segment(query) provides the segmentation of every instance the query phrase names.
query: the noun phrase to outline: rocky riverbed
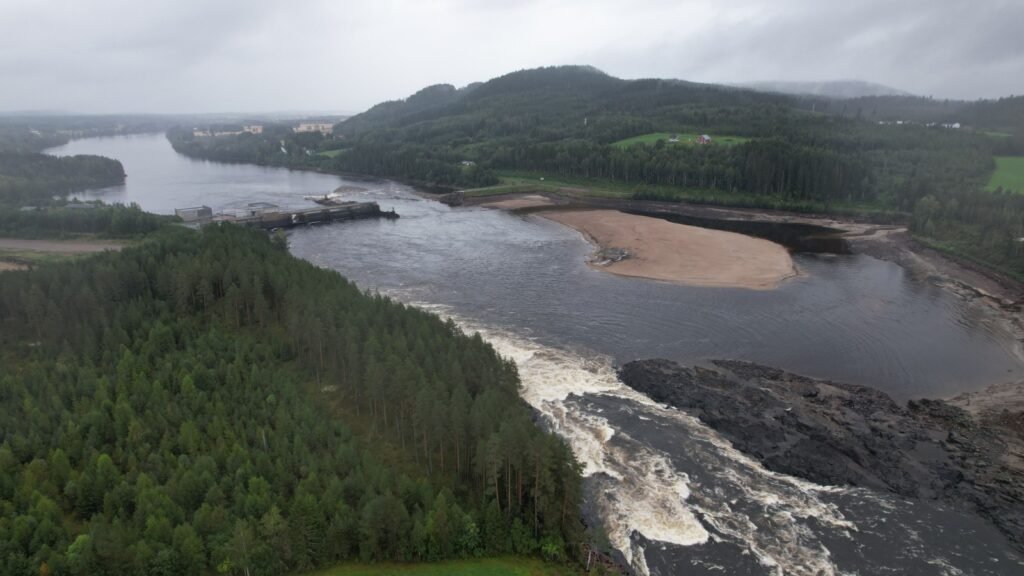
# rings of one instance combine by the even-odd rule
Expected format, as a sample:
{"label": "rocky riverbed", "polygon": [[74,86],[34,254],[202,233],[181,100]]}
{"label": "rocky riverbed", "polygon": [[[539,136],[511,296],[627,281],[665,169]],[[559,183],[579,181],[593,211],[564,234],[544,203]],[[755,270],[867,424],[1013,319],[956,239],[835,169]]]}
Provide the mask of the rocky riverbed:
{"label": "rocky riverbed", "polygon": [[986,417],[943,400],[916,400],[901,406],[884,393],[868,387],[814,379],[755,364],[737,361],[715,361],[709,366],[685,367],[667,360],[634,360],[620,368],[622,382],[658,401],[686,411],[727,437],[738,449],[759,459],[766,468],[822,484],[855,486],[894,493],[904,497],[930,499],[977,511],[1004,532],[1020,548],[1024,548],[1024,431],[1019,405]]}

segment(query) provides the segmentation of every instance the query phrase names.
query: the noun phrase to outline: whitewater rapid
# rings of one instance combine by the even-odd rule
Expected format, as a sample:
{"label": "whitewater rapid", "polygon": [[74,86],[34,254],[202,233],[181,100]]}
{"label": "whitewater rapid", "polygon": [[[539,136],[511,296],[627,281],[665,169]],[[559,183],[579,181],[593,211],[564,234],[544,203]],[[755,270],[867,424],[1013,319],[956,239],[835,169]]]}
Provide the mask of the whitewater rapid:
{"label": "whitewater rapid", "polygon": [[[692,546],[723,538],[744,547],[768,573],[819,576],[841,575],[830,559],[830,552],[815,535],[821,524],[847,536],[857,528],[833,504],[823,501],[819,495],[848,489],[825,487],[770,471],[732,447],[729,442],[691,416],[655,402],[621,383],[610,359],[551,347],[497,328],[480,325],[441,306],[419,303],[415,304],[454,321],[465,333],[479,333],[499,354],[516,362],[522,384],[522,397],[543,416],[547,424],[569,443],[595,488],[592,497],[611,545],[620,552],[636,573],[650,575],[645,550],[650,545]],[[686,439],[685,450],[690,457],[717,471],[713,484],[704,479],[695,490],[693,478],[674,467],[671,455],[617,428],[603,415],[609,400],[638,419],[673,428]]]}

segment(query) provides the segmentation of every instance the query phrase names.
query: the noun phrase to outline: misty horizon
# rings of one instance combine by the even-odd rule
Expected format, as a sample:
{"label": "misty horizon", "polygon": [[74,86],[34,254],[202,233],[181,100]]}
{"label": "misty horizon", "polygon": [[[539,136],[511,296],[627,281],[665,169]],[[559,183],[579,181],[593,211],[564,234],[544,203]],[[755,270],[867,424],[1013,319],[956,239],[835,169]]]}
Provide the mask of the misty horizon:
{"label": "misty horizon", "polygon": [[850,6],[795,0],[772,2],[745,0],[724,6],[704,0],[681,2],[648,0],[625,7],[613,2],[548,2],[521,0],[497,4],[478,0],[451,0],[427,4],[405,2],[367,3],[310,2],[299,6],[268,0],[209,4],[195,1],[136,4],[120,0],[91,3],[0,1],[0,31],[7,41],[0,51],[0,73],[8,85],[0,98],[0,111],[48,110],[75,113],[266,113],[275,111],[357,113],[380,102],[405,98],[425,86],[437,84],[467,85],[524,69],[572,63],[590,65],[622,79],[662,78],[728,85],[764,82],[823,82],[848,79],[880,84],[917,95],[939,99],[988,99],[1024,93],[1024,39],[1013,27],[1024,18],[1024,5],[1001,0],[964,4],[952,1],[902,3],[897,6],[874,0]]}
{"label": "misty horizon", "polygon": [[[386,98],[361,109],[261,109],[246,110],[236,109],[215,110],[196,112],[169,110],[143,111],[86,111],[74,109],[18,109],[0,110],[0,116],[14,117],[51,116],[146,116],[171,117],[175,116],[190,117],[209,117],[216,120],[254,118],[275,121],[287,121],[305,118],[321,117],[325,118],[354,116],[364,112],[380,103],[405,100],[424,88],[437,85],[451,85],[460,90],[474,84],[484,83],[507,74],[524,71],[528,69],[517,69],[497,76],[461,85],[444,82],[423,86],[406,94]],[[822,80],[764,80],[745,82],[720,83],[710,82],[700,84],[765,92],[775,92],[771,85],[786,85],[793,88],[802,85],[825,85],[845,83],[859,83],[866,86],[891,90],[901,96],[965,102],[992,100],[1008,97],[1017,97],[1016,93],[991,97],[967,98],[944,98],[907,92],[897,87],[854,78],[837,78]],[[828,97],[843,101],[847,96],[832,96],[808,92],[784,90],[779,92],[784,94]],[[590,67],[584,63],[544,66],[547,67],[578,66]],[[656,78],[663,80],[693,82],[684,78]],[[624,78],[610,75],[625,80],[646,80],[655,78]],[[887,96],[891,94],[869,94]]]}

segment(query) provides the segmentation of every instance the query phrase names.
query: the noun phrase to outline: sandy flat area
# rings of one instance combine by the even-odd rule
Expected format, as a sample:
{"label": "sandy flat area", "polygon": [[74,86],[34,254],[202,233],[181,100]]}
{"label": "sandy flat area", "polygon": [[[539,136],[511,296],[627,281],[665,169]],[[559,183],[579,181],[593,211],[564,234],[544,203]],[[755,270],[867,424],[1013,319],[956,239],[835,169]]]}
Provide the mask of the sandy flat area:
{"label": "sandy flat area", "polygon": [[482,206],[507,210],[513,210],[549,206],[555,204],[550,199],[539,195],[525,195],[498,201],[485,203]]}
{"label": "sandy flat area", "polygon": [[124,244],[115,241],[95,240],[72,240],[68,241],[52,240],[37,240],[14,238],[0,238],[0,250],[46,252],[64,254],[73,254],[99,252],[110,250],[120,250]]}
{"label": "sandy flat area", "polygon": [[[655,218],[627,214],[613,210],[543,212],[542,216],[578,230],[600,249],[599,255],[590,262],[596,268],[620,275],[676,282],[689,285],[712,287],[735,287],[753,289],[773,289],[784,280],[796,275],[796,268],[787,250],[780,245],[769,241],[740,234],[678,224]],[[628,253],[627,258],[609,263],[603,256],[618,253],[623,249]]]}
{"label": "sandy flat area", "polygon": [[27,269],[27,266],[17,263],[0,261],[0,272],[11,270],[22,270]]}

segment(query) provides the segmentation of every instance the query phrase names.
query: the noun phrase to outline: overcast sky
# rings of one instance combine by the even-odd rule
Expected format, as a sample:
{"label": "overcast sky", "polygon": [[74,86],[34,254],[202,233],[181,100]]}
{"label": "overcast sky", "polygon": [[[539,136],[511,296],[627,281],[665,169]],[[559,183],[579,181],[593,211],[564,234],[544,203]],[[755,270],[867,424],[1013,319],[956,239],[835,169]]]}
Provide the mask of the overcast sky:
{"label": "overcast sky", "polygon": [[622,78],[661,77],[724,83],[770,80],[864,79],[927,96],[974,99],[1024,93],[1024,0],[589,0],[554,2],[535,0],[373,0],[0,0],[0,110],[55,110],[85,112],[171,112],[360,111],[380,101],[404,97],[424,86],[444,82],[460,86],[520,69],[559,64],[590,64]]}

